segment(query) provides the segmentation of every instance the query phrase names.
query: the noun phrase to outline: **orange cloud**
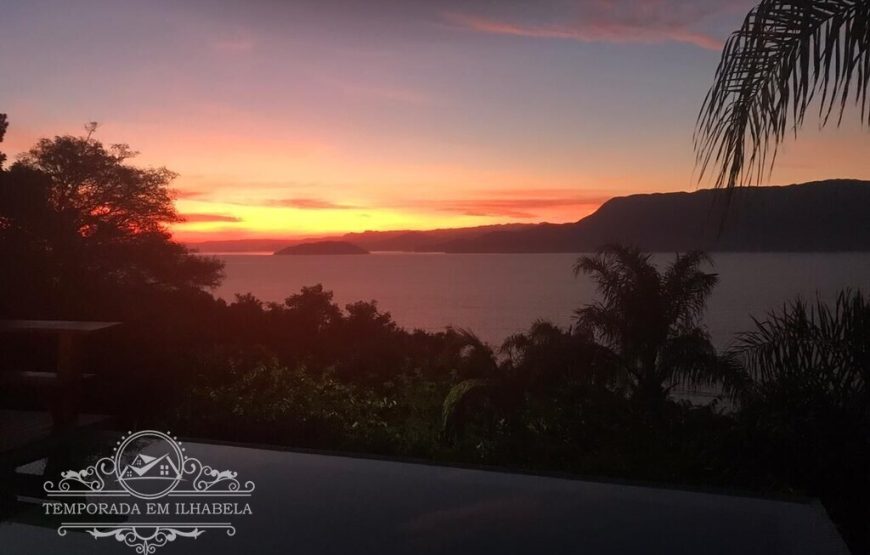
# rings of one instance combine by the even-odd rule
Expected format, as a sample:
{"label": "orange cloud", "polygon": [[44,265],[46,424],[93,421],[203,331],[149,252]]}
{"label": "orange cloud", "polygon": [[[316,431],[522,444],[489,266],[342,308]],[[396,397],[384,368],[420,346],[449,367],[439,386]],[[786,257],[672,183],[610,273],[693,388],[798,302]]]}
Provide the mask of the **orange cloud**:
{"label": "orange cloud", "polygon": [[241,218],[234,216],[225,214],[205,213],[190,213],[186,214],[179,214],[184,219],[184,223],[220,223],[233,222],[233,223],[242,222]]}
{"label": "orange cloud", "polygon": [[435,208],[441,211],[481,217],[500,217],[520,219],[530,219],[540,217],[540,211],[558,208],[585,208],[581,210],[576,210],[577,218],[589,212],[610,198],[609,196],[600,196],[576,197],[561,198],[507,198],[485,199],[468,199],[437,202]]}
{"label": "orange cloud", "polygon": [[327,200],[312,198],[293,198],[291,199],[281,199],[268,202],[269,205],[301,209],[318,210],[340,210],[357,209],[361,207],[345,204],[335,203]]}
{"label": "orange cloud", "polygon": [[179,199],[193,199],[202,197],[207,194],[205,191],[180,189],[173,190],[174,198]]}

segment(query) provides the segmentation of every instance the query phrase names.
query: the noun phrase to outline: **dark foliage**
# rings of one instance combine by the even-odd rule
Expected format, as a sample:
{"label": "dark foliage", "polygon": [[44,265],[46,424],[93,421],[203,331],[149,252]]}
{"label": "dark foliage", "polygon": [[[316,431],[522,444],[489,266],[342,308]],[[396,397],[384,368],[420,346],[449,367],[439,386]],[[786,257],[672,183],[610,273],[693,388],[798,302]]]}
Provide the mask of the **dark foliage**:
{"label": "dark foliage", "polygon": [[[0,143],[2,143],[8,126],[7,115],[0,112]],[[4,163],[6,159],[6,155],[0,151],[0,171],[2,171]]]}
{"label": "dark foliage", "polygon": [[140,306],[130,304],[139,296],[149,298],[160,292],[168,294],[183,290],[194,290],[215,285],[221,277],[221,264],[214,259],[194,256],[183,246],[172,241],[166,225],[179,220],[168,187],[175,174],[165,169],[141,169],[126,163],[135,154],[125,145],[115,145],[108,149],[89,136],[83,137],[65,136],[42,140],[7,171],[0,172],[0,258],[14,263],[0,266],[0,314],[47,317],[124,319],[136,313]]}
{"label": "dark foliage", "polygon": [[855,544],[868,548],[867,525],[870,520],[870,505],[866,501],[870,486],[870,323],[870,303],[860,292],[842,291],[832,306],[819,302],[810,305],[799,299],[788,303],[762,321],[756,321],[756,329],[739,336],[735,354],[744,361],[747,373],[746,386],[742,388],[742,408],[738,416],[741,427],[752,432],[747,438],[752,442],[762,474],[775,475],[788,484],[801,484],[811,496],[820,496]]}

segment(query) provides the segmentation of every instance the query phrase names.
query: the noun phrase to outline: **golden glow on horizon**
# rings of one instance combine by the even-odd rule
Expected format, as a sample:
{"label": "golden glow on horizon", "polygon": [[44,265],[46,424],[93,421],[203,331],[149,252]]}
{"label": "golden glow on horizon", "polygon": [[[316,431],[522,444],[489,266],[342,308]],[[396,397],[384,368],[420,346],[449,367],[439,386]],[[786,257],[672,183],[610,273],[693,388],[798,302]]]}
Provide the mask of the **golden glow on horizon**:
{"label": "golden glow on horizon", "polygon": [[234,222],[218,221],[185,222],[172,226],[176,235],[207,233],[226,236],[239,233],[250,235],[272,236],[289,234],[308,235],[345,232],[355,230],[371,229],[383,230],[432,225],[437,226],[439,219],[389,210],[345,209],[303,209],[275,206],[242,206],[217,202],[178,201],[177,206],[182,214],[191,215],[216,213],[238,219]]}
{"label": "golden glow on horizon", "polygon": [[[409,3],[409,11],[380,6],[349,10],[350,5],[330,8],[327,3],[253,3],[207,8],[173,2],[171,17],[135,3],[122,9],[49,10],[27,3],[0,24],[5,39],[29,56],[4,56],[5,73],[17,77],[0,82],[0,94],[11,123],[2,150],[13,158],[43,137],[82,133],[83,121],[99,120],[97,138],[105,144],[126,143],[142,154],[134,164],[166,167],[176,172],[177,210],[189,220],[170,227],[178,240],[308,236],[372,230],[447,228],[508,223],[573,222],[587,215],[611,197],[640,193],[696,190],[692,136],[696,115],[719,57],[715,47],[742,21],[745,11],[731,6],[693,12],[698,20],[674,28],[667,2],[657,7],[658,22],[642,7],[606,10],[580,24],[574,16],[544,26],[531,9],[527,20],[490,3],[494,13],[447,15],[433,3]],[[858,113],[847,108],[843,126],[818,130],[810,117],[796,140],[786,140],[769,184],[785,184],[832,178],[870,179],[866,130],[857,125]],[[613,16],[622,26],[600,25]]]}
{"label": "golden glow on horizon", "polygon": [[[277,206],[249,206],[216,202],[203,202],[179,199],[176,204],[181,214],[186,217],[187,221],[171,225],[171,229],[176,239],[184,241],[223,240],[236,238],[318,236],[364,231],[421,230],[450,227],[468,227],[482,225],[507,223],[508,218],[487,215],[457,214],[446,217],[444,213],[401,210],[352,208],[346,209],[305,209]],[[574,221],[594,211],[599,205],[577,205],[568,208],[568,212],[549,221]],[[545,219],[536,219],[525,223],[535,223]]]}
{"label": "golden glow on horizon", "polygon": [[[279,137],[258,140],[244,134],[226,135],[206,126],[194,133],[192,127],[162,132],[151,125],[108,123],[100,128],[98,137],[106,144],[127,141],[143,154],[133,162],[145,166],[165,166],[180,174],[173,186],[178,192],[177,210],[189,220],[169,227],[178,241],[317,236],[369,230],[428,229],[512,223],[571,222],[586,216],[611,197],[645,192],[691,191],[697,187],[691,177],[691,150],[651,140],[642,152],[627,153],[617,148],[587,154],[578,150],[573,166],[564,162],[547,164],[550,154],[531,151],[524,157],[502,159],[484,150],[457,158],[454,153],[436,155],[431,149],[390,160],[385,159],[386,145],[345,142],[299,141]],[[864,156],[866,131],[847,123],[844,128],[806,129],[798,139],[785,142],[770,183],[784,184],[836,177],[870,179]],[[34,137],[53,135],[52,131],[12,125],[6,147],[12,157],[35,142]],[[256,137],[269,136],[274,130],[264,125],[244,132]],[[624,164],[627,154],[636,155],[644,164]]]}

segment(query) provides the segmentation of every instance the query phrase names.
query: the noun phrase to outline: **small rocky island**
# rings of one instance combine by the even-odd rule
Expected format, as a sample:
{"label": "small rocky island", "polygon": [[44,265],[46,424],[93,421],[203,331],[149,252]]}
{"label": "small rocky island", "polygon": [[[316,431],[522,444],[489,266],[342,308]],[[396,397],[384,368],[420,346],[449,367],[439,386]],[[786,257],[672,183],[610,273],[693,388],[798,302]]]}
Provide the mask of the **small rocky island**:
{"label": "small rocky island", "polygon": [[304,243],[287,247],[279,250],[274,253],[276,255],[349,255],[370,254],[369,251],[351,243],[340,241],[320,241],[316,242]]}

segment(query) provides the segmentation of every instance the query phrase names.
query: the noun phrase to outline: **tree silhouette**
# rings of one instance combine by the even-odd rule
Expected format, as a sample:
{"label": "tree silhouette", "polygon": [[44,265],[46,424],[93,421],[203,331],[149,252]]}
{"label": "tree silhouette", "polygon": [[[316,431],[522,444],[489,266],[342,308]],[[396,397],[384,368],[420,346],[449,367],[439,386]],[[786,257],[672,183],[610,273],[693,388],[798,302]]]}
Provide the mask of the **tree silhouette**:
{"label": "tree silhouette", "polygon": [[52,139],[42,139],[30,150],[22,156],[17,164],[48,176],[52,184],[49,201],[57,212],[71,216],[75,233],[88,237],[103,234],[129,237],[137,234],[158,233],[164,230],[166,224],[181,221],[172,203],[168,184],[178,176],[165,168],[149,169],[138,168],[125,163],[137,154],[126,145],[113,145],[108,149],[100,142],[88,137],[63,136]]}
{"label": "tree silhouette", "polygon": [[747,15],[742,26],[726,42],[713,84],[706,96],[698,117],[695,138],[696,161],[701,177],[712,167],[716,170],[715,186],[729,188],[758,183],[772,170],[778,146],[790,130],[797,132],[812,101],[820,93],[819,114],[823,126],[835,112],[839,126],[850,95],[860,108],[862,123],[870,123],[870,104],[867,93],[870,82],[870,3],[866,0],[764,0]]}
{"label": "tree silhouette", "polygon": [[163,290],[172,291],[213,286],[221,279],[221,264],[214,259],[194,256],[183,246],[172,241],[167,225],[180,220],[173,205],[169,185],[176,175],[165,168],[145,169],[128,164],[128,160],[136,154],[124,144],[107,148],[91,137],[60,136],[41,140],[0,176],[0,255],[17,263],[3,266],[0,277],[5,294],[0,310],[23,313],[43,310],[55,314],[76,313],[82,316],[127,300],[135,292]]}
{"label": "tree silhouette", "polygon": [[[0,113],[0,143],[2,143],[8,126],[7,115],[3,113]],[[6,159],[6,155],[0,151],[0,171],[2,171],[4,163]]]}
{"label": "tree silhouette", "polygon": [[650,260],[650,256],[633,247],[611,245],[601,248],[595,255],[581,257],[574,266],[575,275],[582,273],[590,275],[597,284],[601,300],[578,309],[575,313],[578,330],[590,334],[611,351],[618,371],[627,376],[632,383],[634,397],[651,407],[659,406],[666,398],[671,388],[678,384],[709,384],[722,380],[726,366],[718,356],[700,322],[707,300],[718,280],[717,274],[701,272],[700,265],[710,260],[704,253],[697,251],[679,255],[661,274]]}

